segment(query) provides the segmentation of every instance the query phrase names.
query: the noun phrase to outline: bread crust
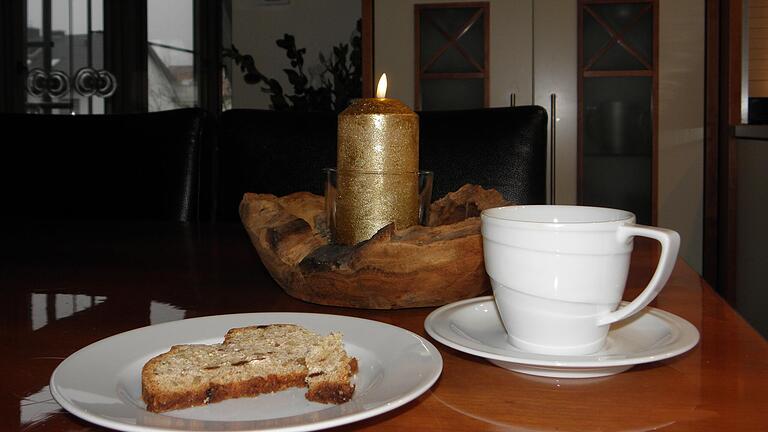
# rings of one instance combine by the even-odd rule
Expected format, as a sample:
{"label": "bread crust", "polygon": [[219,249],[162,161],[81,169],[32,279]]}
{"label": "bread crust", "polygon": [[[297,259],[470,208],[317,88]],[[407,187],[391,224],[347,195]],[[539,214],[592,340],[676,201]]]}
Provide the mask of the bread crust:
{"label": "bread crust", "polygon": [[183,392],[165,392],[159,389],[148,387],[142,384],[142,397],[147,405],[147,410],[153,412],[162,412],[204,405],[230,399],[245,397],[253,397],[258,395],[280,391],[294,387],[303,387],[306,374],[299,374],[285,376],[269,375],[265,377],[255,377],[246,381],[221,384],[213,384],[193,389]]}
{"label": "bread crust", "polygon": [[[303,358],[294,359],[297,370],[289,373],[263,375],[229,382],[216,382],[211,379],[203,379],[196,385],[187,385],[180,391],[174,391],[164,387],[161,381],[157,379],[159,365],[172,360],[190,346],[186,345],[172,346],[170,350],[149,360],[142,369],[142,398],[151,412],[162,412],[204,405],[234,398],[259,396],[260,394],[271,393],[294,387],[309,387],[305,397],[311,401],[337,404],[349,401],[354,393],[355,387],[351,381],[358,368],[357,359],[350,357],[342,350],[344,356],[347,360],[347,368],[341,368],[342,374],[337,373],[334,380],[317,382],[311,382],[308,378],[308,370]],[[236,336],[241,335],[247,336],[247,332],[262,329],[280,330],[289,327],[298,328],[313,336],[313,333],[292,325],[277,324],[268,326],[256,326],[232,329],[227,332],[222,347],[232,343]],[[200,369],[209,369],[201,365],[195,365]],[[231,365],[237,366],[238,362]],[[215,366],[210,369],[219,368]]]}
{"label": "bread crust", "polygon": [[308,400],[318,402],[340,404],[349,401],[352,397],[355,389],[354,385],[347,383],[358,370],[358,363],[356,358],[352,357],[349,361],[349,368],[350,374],[346,378],[347,382],[335,383],[324,382],[310,386],[305,396]]}

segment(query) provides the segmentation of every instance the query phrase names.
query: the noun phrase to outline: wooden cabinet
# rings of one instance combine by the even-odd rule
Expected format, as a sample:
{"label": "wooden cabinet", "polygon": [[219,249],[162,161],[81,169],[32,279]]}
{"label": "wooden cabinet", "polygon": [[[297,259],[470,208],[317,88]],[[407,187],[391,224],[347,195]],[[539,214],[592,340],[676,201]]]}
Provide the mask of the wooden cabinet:
{"label": "wooden cabinet", "polygon": [[623,2],[612,0],[580,0],[578,8],[578,119],[578,200],[580,204],[620,208],[632,211],[640,223],[656,224],[656,212],[658,77],[658,0],[638,0]]}
{"label": "wooden cabinet", "polygon": [[[513,95],[517,105],[537,104],[551,111],[553,93],[556,101],[554,124],[555,139],[555,204],[599,204],[629,208],[641,215],[641,220],[677,230],[683,238],[680,255],[699,272],[702,268],[701,261],[704,160],[702,139],[704,135],[705,3],[700,0],[649,1],[501,0],[487,0],[490,5],[490,60],[489,107],[509,106]],[[374,75],[387,72],[392,96],[414,106],[414,5],[418,3],[448,3],[456,0],[382,0],[374,2]],[[583,9],[587,6],[598,12],[615,12],[606,20],[614,29],[613,35]],[[578,47],[584,45],[584,23],[588,19],[591,30],[588,46],[592,51],[589,57]],[[607,42],[611,42],[601,59],[590,65],[591,59]],[[630,143],[615,147],[620,141],[602,138],[631,135]],[[646,66],[626,49],[630,46],[645,59]],[[651,7],[634,21],[629,21],[633,12]],[[605,124],[611,117],[624,118],[618,125]],[[641,103],[644,114],[638,116],[637,108],[626,102]],[[592,119],[586,119],[585,104],[589,100],[589,106]],[[616,94],[625,105],[607,99]],[[644,89],[636,93],[635,82],[640,82]],[[585,124],[593,126],[588,137]],[[592,137],[601,137],[589,143],[583,142]],[[616,155],[615,148],[626,148]],[[639,128],[641,133],[628,132]],[[590,198],[591,193],[601,200]]]}

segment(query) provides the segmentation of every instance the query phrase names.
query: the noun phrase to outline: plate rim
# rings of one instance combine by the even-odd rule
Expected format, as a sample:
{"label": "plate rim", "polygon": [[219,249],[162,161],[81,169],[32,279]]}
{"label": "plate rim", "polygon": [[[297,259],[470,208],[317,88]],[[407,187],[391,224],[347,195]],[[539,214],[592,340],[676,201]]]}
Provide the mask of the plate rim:
{"label": "plate rim", "polygon": [[[264,320],[267,316],[282,317],[302,317],[308,320],[320,318],[350,322],[361,321],[373,326],[378,326],[400,332],[405,337],[415,338],[425,347],[433,362],[432,369],[413,387],[393,401],[360,411],[310,423],[287,426],[278,426],[265,429],[230,429],[236,431],[261,430],[291,432],[319,430],[348,424],[373,417],[396,409],[416,399],[429,390],[441,376],[444,364],[440,350],[426,338],[405,328],[384,322],[346,315],[306,312],[278,312],[261,312],[209,315],[178,320],[140,327],[115,334],[93,342],[79,349],[68,356],[54,369],[49,380],[49,389],[56,402],[70,414],[97,425],[128,432],[180,431],[185,429],[160,426],[142,425],[125,423],[92,413],[80,407],[60,391],[56,379],[71,362],[78,361],[80,356],[88,356],[84,353],[105,344],[114,343],[117,339],[136,333],[146,332],[172,326],[183,326],[192,321],[199,322],[204,320],[241,319]],[[114,397],[123,403],[127,403],[115,392]],[[257,422],[261,420],[236,420],[240,422]],[[150,354],[152,350],[148,349],[144,354]]]}
{"label": "plate rim", "polygon": [[654,307],[647,306],[641,313],[650,314],[665,322],[674,324],[680,335],[674,344],[675,348],[657,355],[650,355],[601,360],[597,357],[600,353],[588,355],[551,355],[525,352],[520,350],[515,350],[513,355],[503,355],[466,346],[445,337],[436,330],[433,323],[440,319],[442,315],[474,303],[490,302],[497,311],[493,295],[489,295],[459,301],[445,305],[431,312],[424,321],[425,331],[433,338],[440,343],[462,352],[483,358],[523,365],[567,369],[594,368],[608,368],[622,366],[631,366],[659,361],[680,355],[694,348],[700,340],[700,332],[695,326],[685,319],[674,314]]}

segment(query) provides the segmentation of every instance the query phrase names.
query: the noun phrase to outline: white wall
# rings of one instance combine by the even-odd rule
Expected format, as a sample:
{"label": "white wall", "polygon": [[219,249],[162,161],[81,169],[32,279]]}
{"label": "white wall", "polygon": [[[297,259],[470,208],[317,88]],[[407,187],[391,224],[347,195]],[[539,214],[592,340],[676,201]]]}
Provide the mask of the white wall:
{"label": "white wall", "polygon": [[677,0],[673,1],[660,1],[659,22],[659,106],[658,225],[676,230],[681,234],[681,257],[698,272],[702,271],[703,219],[704,118],[705,22],[705,0]]}
{"label": "white wall", "polygon": [[[254,57],[256,68],[268,77],[278,79],[286,94],[292,94],[292,89],[283,70],[292,68],[283,48],[277,47],[275,41],[282,38],[285,33],[295,36],[297,48],[306,48],[304,72],[309,76],[313,70],[317,71],[319,64],[318,55],[321,51],[327,58],[331,51],[332,47],[341,43],[349,43],[350,36],[354,32],[357,20],[361,17],[361,0],[292,0],[286,5],[260,6],[261,2],[249,0],[232,0],[232,35],[233,43],[242,54],[249,54]],[[232,102],[233,108],[269,108],[269,95],[261,91],[262,84],[251,85],[244,83],[242,75],[237,69],[234,73],[232,86],[233,96]]]}

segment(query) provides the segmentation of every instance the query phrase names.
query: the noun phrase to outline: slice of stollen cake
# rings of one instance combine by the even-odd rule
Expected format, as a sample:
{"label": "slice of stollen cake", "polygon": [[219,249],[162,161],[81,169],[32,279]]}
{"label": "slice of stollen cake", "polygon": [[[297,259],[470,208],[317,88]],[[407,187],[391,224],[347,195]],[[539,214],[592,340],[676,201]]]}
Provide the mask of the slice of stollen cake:
{"label": "slice of stollen cake", "polygon": [[146,363],[142,371],[142,397],[149,411],[160,412],[207,404],[233,398],[246,397],[283,390],[292,387],[309,387],[305,397],[310,400],[325,403],[344,403],[353,396],[354,386],[351,381],[357,370],[357,360],[346,353],[340,332],[322,336],[294,324],[274,324],[230,329],[221,344],[207,345],[175,345],[167,352],[153,358]]}

